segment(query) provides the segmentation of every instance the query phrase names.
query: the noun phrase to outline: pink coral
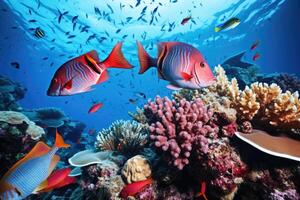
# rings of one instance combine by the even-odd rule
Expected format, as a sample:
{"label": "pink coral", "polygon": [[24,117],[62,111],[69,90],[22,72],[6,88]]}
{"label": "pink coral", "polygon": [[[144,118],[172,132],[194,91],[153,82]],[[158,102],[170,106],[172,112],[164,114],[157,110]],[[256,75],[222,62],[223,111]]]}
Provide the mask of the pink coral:
{"label": "pink coral", "polygon": [[181,170],[184,166],[188,164],[192,149],[192,145],[196,137],[200,135],[207,136],[217,137],[218,132],[219,130],[217,126],[209,122],[213,114],[212,110],[206,108],[202,101],[199,99],[190,102],[184,99],[177,103],[173,100],[172,102],[168,97],[162,98],[157,96],[154,102],[149,101],[144,107],[147,118],[150,119],[150,137],[154,142],[155,146],[163,151],[169,162]]}

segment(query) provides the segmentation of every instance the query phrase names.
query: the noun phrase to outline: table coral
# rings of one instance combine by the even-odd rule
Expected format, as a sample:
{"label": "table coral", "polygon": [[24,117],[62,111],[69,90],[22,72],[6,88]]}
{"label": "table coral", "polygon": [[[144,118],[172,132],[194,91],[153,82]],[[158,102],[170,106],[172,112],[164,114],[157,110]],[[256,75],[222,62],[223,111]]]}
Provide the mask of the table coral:
{"label": "table coral", "polygon": [[133,157],[128,160],[127,161],[123,167],[121,173],[124,178],[125,179],[127,184],[133,183],[134,182],[146,180],[147,178],[151,176],[151,168],[148,161],[145,157],[138,155]]}

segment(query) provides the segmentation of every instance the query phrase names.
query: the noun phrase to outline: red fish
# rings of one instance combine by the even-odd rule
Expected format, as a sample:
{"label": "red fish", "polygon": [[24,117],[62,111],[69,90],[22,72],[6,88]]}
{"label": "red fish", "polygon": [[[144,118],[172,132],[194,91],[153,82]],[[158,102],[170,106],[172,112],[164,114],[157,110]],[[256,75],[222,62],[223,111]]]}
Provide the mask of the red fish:
{"label": "red fish", "polygon": [[[48,192],[54,189],[60,188],[73,183],[76,183],[76,178],[74,177],[69,177],[68,175],[70,174],[71,170],[71,168],[66,168],[62,169],[59,169],[54,172],[49,176],[45,182],[46,183],[41,184],[40,189],[39,187],[36,191],[37,193],[44,192]],[[46,187],[43,187],[44,186]]]}
{"label": "red fish", "polygon": [[78,57],[72,59],[63,64],[55,73],[47,92],[47,95],[52,96],[58,96],[71,95],[84,92],[90,91],[92,86],[106,81],[109,78],[107,70],[109,68],[121,68],[128,69],[133,68],[127,61],[124,57],[121,50],[122,44],[120,41],[113,49],[108,57],[102,62],[99,60],[97,52],[93,50]]}
{"label": "red fish", "polygon": [[260,58],[260,54],[258,53],[256,53],[253,57],[253,61],[255,61],[259,59]]}
{"label": "red fish", "polygon": [[255,43],[254,42],[250,48],[252,50],[254,50],[260,43],[260,41],[258,39]]}
{"label": "red fish", "polygon": [[93,113],[98,111],[103,105],[103,103],[99,102],[101,103],[97,103],[92,106],[89,110],[88,113]]}
{"label": "red fish", "polygon": [[211,85],[215,82],[215,78],[209,66],[200,52],[195,48],[191,45],[179,42],[163,42],[158,44],[158,54],[157,58],[153,58],[149,56],[142,46],[141,43],[137,42],[138,48],[139,61],[141,67],[139,73],[140,75],[146,71],[151,67],[156,67],[158,71],[158,75],[160,79],[167,80],[171,84],[166,87],[173,89],[178,89],[182,88],[193,89],[197,89]]}
{"label": "red fish", "polygon": [[191,16],[185,18],[181,21],[181,25],[185,25],[191,18]]}
{"label": "red fish", "polygon": [[205,200],[208,200],[208,198],[207,198],[205,193],[206,191],[206,183],[204,182],[201,183],[201,188],[200,192],[196,195],[196,199],[197,198],[202,196]]}
{"label": "red fish", "polygon": [[143,181],[140,181],[129,184],[125,186],[124,187],[121,191],[120,193],[120,197],[125,199],[129,196],[133,196],[135,195],[142,190],[147,186],[153,182],[153,180],[154,179],[150,178]]}

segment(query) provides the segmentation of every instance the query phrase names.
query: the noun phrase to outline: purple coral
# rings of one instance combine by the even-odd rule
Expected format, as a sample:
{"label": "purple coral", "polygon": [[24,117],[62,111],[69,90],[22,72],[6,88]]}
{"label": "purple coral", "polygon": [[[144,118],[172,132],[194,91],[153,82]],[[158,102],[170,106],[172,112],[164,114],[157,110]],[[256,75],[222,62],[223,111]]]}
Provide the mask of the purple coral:
{"label": "purple coral", "polygon": [[150,137],[154,142],[155,146],[163,151],[169,162],[181,170],[185,165],[189,164],[189,160],[191,153],[194,140],[200,135],[211,137],[217,137],[218,132],[219,130],[217,126],[209,122],[213,114],[212,110],[206,108],[202,101],[199,98],[192,102],[183,99],[178,103],[171,101],[168,97],[162,98],[157,96],[154,102],[149,101],[144,107],[146,116],[150,119]]}

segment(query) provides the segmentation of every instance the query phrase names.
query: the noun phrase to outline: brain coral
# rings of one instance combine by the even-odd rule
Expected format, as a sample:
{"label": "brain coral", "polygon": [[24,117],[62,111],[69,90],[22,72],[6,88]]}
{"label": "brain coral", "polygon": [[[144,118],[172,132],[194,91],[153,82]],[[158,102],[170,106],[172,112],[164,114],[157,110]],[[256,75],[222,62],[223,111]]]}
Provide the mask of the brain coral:
{"label": "brain coral", "polygon": [[151,169],[148,160],[144,157],[140,155],[138,155],[133,157],[128,160],[127,161],[123,167],[121,173],[122,175],[125,179],[128,185],[129,184],[134,182],[146,180],[150,175],[151,177]]}

